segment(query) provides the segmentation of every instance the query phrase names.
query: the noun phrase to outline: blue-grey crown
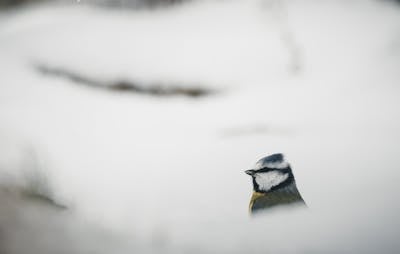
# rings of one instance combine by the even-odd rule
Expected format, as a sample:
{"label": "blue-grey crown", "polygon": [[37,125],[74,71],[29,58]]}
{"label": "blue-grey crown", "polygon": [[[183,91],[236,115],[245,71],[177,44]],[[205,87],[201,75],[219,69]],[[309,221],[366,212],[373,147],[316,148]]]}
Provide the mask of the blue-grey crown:
{"label": "blue-grey crown", "polygon": [[285,159],[283,154],[281,153],[277,153],[261,158],[256,164],[255,169],[259,169],[267,167],[268,168],[287,168],[289,165],[287,161]]}
{"label": "blue-grey crown", "polygon": [[264,161],[262,162],[269,163],[279,163],[283,161],[284,159],[284,157],[282,153],[278,153],[274,154],[267,156],[262,159]]}

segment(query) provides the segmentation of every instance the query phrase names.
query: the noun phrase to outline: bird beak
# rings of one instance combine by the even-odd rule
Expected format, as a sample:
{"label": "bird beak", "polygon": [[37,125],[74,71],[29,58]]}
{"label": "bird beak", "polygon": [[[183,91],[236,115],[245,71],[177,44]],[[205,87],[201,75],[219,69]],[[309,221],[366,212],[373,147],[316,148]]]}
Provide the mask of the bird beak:
{"label": "bird beak", "polygon": [[245,173],[251,176],[255,174],[255,170],[246,170]]}

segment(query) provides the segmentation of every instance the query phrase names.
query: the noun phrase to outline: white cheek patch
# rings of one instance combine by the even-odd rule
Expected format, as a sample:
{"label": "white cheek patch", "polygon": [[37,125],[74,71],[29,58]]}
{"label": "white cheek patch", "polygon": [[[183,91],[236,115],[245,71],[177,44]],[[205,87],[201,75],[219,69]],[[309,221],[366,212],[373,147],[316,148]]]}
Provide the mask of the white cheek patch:
{"label": "white cheek patch", "polygon": [[264,191],[268,191],[273,187],[278,185],[283,182],[289,177],[289,173],[281,173],[277,171],[269,171],[271,172],[261,173],[256,173],[255,176],[255,180],[258,185],[259,185],[259,189]]}

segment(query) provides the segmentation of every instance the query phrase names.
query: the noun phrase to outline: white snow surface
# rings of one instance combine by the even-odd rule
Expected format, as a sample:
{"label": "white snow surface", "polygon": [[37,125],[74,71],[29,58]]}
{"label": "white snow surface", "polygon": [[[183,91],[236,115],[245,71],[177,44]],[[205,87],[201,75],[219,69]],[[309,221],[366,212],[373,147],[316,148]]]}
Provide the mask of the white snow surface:
{"label": "white snow surface", "polygon": [[[140,247],[141,253],[306,253],[315,252],[396,253],[400,248],[399,192],[400,138],[400,7],[388,1],[295,0],[282,2],[270,1],[194,1],[174,8],[134,11],[109,10],[78,5],[45,5],[0,13],[0,177],[19,177],[26,149],[34,150],[58,200],[68,206],[68,227],[84,222],[105,231],[92,243],[105,253],[131,253]],[[256,159],[279,151],[288,156],[299,190],[310,208],[306,211],[277,210],[255,218],[248,217],[248,204],[252,189],[250,178],[243,171],[251,167]],[[190,85],[194,84],[219,91],[216,95],[195,99],[178,96],[162,97],[130,93],[115,93],[83,86],[61,77],[43,75],[33,67],[38,64],[66,70],[99,80],[130,80],[134,82]],[[86,239],[79,227],[74,233],[77,243]],[[118,236],[118,243],[107,241],[107,235]]]}

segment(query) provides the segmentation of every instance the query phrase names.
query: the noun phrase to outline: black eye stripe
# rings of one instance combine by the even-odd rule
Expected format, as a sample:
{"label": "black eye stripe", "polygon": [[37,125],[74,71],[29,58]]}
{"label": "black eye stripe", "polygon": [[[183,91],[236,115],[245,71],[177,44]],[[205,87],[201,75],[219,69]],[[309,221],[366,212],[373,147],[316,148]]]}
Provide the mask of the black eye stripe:
{"label": "black eye stripe", "polygon": [[256,173],[264,173],[273,171],[277,171],[281,173],[289,173],[291,171],[289,167],[283,168],[271,168],[266,167],[262,168],[258,170],[256,170]]}

